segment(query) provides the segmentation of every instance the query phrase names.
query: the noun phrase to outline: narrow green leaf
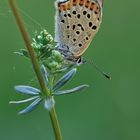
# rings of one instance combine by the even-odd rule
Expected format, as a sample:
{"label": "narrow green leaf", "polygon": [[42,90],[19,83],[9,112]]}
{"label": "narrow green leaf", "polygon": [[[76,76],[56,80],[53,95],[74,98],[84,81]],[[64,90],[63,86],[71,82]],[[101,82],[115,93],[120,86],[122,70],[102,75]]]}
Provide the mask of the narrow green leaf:
{"label": "narrow green leaf", "polygon": [[69,94],[74,93],[82,90],[90,86],[86,85],[80,85],[80,86],[67,90],[54,92],[53,95],[55,96]]}
{"label": "narrow green leaf", "polygon": [[22,52],[14,52],[14,54],[21,55],[19,56],[24,56]]}
{"label": "narrow green leaf", "polygon": [[40,96],[35,96],[24,100],[16,101],[11,101],[8,103],[13,104],[19,104],[28,102],[33,100],[39,97]]}
{"label": "narrow green leaf", "polygon": [[44,65],[42,63],[41,68],[42,74],[48,88],[51,87],[49,85],[49,81],[47,76],[47,74],[48,76],[47,71]]}
{"label": "narrow green leaf", "polygon": [[26,114],[36,109],[37,106],[41,103],[42,99],[40,98],[38,98],[33,102],[26,108],[18,113],[20,115]]}
{"label": "narrow green leaf", "polygon": [[76,72],[76,70],[78,69],[74,68],[67,73],[61,78],[57,81],[53,88],[54,93],[56,91],[65,85],[73,76]]}
{"label": "narrow green leaf", "polygon": [[40,92],[40,90],[36,88],[30,86],[20,85],[19,86],[15,86],[15,90],[18,92],[25,94],[32,95],[38,95]]}
{"label": "narrow green leaf", "polygon": [[29,54],[27,50],[23,49],[20,50],[22,54],[26,57],[29,57]]}
{"label": "narrow green leaf", "polygon": [[20,52],[15,52],[13,53],[21,56],[29,57],[29,55],[27,51],[28,50],[22,49],[21,48]]}

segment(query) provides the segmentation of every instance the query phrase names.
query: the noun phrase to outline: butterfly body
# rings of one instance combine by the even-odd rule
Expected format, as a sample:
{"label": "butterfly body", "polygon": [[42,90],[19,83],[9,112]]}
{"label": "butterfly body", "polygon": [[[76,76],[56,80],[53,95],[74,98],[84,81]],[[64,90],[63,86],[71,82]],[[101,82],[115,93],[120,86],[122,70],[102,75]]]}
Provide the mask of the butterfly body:
{"label": "butterfly body", "polygon": [[101,0],[57,0],[56,5],[56,12],[55,31],[55,40],[57,43],[58,48],[65,57],[72,60],[73,61],[75,61],[81,57],[81,56],[86,50],[89,46],[95,35],[97,33],[101,23],[102,19],[102,5],[103,1]]}

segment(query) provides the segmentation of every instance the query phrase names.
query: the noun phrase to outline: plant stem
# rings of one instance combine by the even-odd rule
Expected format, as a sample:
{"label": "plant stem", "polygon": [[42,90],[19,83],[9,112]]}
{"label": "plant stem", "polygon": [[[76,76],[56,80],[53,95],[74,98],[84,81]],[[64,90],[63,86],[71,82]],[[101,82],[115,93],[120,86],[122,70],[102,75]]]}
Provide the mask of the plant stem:
{"label": "plant stem", "polygon": [[50,95],[54,94],[53,93],[53,89],[54,79],[54,75],[51,75],[50,78]]}
{"label": "plant stem", "polygon": [[62,140],[61,130],[59,126],[59,122],[58,121],[56,112],[55,108],[52,108],[50,112],[50,116],[53,128],[53,129],[55,133],[55,139],[58,140]]}
{"label": "plant stem", "polygon": [[[42,74],[41,72],[39,63],[35,55],[34,49],[32,48],[30,38],[28,33],[25,27],[25,25],[22,18],[21,17],[18,11],[18,10],[15,0],[9,0],[9,2],[10,6],[15,18],[20,31],[24,40],[25,45],[29,53],[30,57],[34,70],[39,82],[41,88],[43,92],[46,96],[49,96],[49,91],[44,80],[43,79]],[[62,137],[60,128],[56,113],[55,108],[51,108],[53,109],[49,112],[53,128],[55,135],[55,139],[58,140],[62,140]]]}
{"label": "plant stem", "polygon": [[15,0],[9,0],[9,3],[13,12],[15,18],[20,31],[24,40],[25,45],[29,53],[30,57],[30,58],[32,62],[33,67],[39,82],[42,89],[45,94],[49,95],[49,92],[47,87],[43,79],[40,68],[38,61],[36,58],[33,48],[31,47],[31,43],[29,35],[26,29],[23,21],[18,11],[18,8],[17,8]]}

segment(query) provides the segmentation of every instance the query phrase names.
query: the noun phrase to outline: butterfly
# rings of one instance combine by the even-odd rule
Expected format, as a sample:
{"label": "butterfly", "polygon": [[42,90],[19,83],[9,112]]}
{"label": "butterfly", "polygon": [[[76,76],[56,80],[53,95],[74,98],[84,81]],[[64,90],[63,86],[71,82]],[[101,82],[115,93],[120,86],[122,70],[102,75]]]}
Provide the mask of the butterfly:
{"label": "butterfly", "polygon": [[74,62],[81,63],[81,57],[82,55],[86,50],[89,46],[95,35],[97,33],[101,23],[102,19],[103,0],[57,0],[56,3],[56,7],[55,26],[55,40],[57,43],[57,47],[61,53],[65,56],[66,59],[71,61]]}

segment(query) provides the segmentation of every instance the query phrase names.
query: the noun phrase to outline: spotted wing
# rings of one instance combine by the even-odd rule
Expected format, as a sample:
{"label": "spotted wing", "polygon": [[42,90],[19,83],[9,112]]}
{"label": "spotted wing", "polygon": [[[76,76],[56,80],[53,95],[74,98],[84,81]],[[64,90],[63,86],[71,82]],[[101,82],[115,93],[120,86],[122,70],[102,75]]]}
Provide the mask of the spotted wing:
{"label": "spotted wing", "polygon": [[64,0],[60,2],[60,0],[57,3],[56,23],[56,31],[55,38],[56,42],[57,42],[63,46],[67,46],[68,47],[70,52],[74,55],[75,58],[77,58],[83,54],[88,47],[99,28],[102,18],[102,0]]}

